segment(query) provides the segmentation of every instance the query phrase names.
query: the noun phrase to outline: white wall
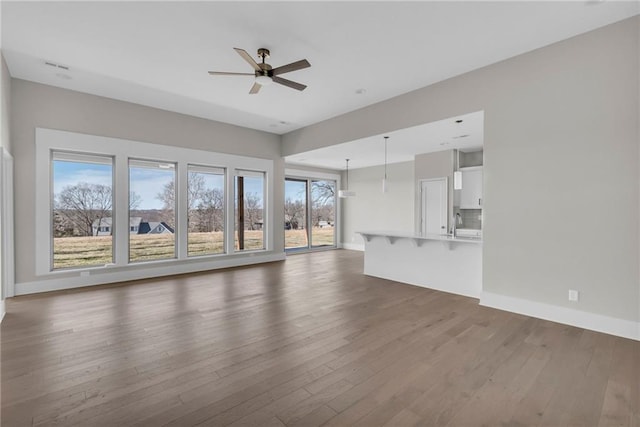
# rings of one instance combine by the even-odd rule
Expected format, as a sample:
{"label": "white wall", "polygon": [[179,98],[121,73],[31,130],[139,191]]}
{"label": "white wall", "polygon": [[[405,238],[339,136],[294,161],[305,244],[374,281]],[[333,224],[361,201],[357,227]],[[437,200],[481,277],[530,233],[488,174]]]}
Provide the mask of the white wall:
{"label": "white wall", "polygon": [[356,191],[356,197],[339,199],[342,209],[342,246],[348,249],[364,250],[364,241],[357,231],[376,230],[392,230],[414,232],[414,196],[415,190],[413,161],[387,165],[387,193],[382,193],[382,179],[384,175],[384,167],[380,166],[349,170],[349,190]]}
{"label": "white wall", "polygon": [[[274,160],[274,183],[283,182],[284,163],[280,156],[280,137],[276,135],[106,98],[71,91],[21,80],[12,79],[11,123],[15,177],[15,194],[21,194],[15,201],[15,225],[16,287],[20,286],[23,291],[37,281],[40,289],[48,289],[46,282],[52,282],[57,287],[61,282],[78,284],[81,279],[77,273],[56,273],[54,277],[36,276],[34,259],[35,247],[35,129],[39,127],[144,142],[219,152]],[[264,255],[284,254],[283,230],[277,227],[273,231],[274,250]],[[156,269],[158,274],[166,270],[178,272],[177,267],[158,267],[142,264],[128,269],[133,277],[136,269],[145,270]],[[283,206],[283,187],[275,184],[273,207]],[[274,208],[274,224],[282,224],[284,220],[283,209]],[[257,254],[237,254],[231,258],[258,260]],[[101,280],[92,273],[91,280],[98,284]],[[185,261],[185,269],[190,263]]]}
{"label": "white wall", "polygon": [[[639,136],[639,16],[552,45],[284,135],[283,154],[288,155],[340,142],[379,134],[479,110],[485,111],[484,180],[484,221],[483,286],[485,292],[546,307],[591,314],[639,324],[640,281]],[[578,303],[568,302],[567,289],[578,289],[582,296]],[[386,221],[384,229],[395,224]]]}

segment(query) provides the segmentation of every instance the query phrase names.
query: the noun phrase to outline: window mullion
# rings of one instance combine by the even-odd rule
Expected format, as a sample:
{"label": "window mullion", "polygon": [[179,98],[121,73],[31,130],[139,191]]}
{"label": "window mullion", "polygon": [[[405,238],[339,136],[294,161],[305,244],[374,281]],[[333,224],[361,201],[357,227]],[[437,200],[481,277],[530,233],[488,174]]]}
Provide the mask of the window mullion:
{"label": "window mullion", "polygon": [[306,231],[307,235],[308,249],[313,248],[312,235],[312,231],[313,221],[312,214],[313,216],[312,205],[312,185],[313,179],[307,179],[306,184],[306,194],[307,198],[306,203],[306,216],[307,222],[306,227],[307,227]]}
{"label": "window mullion", "polygon": [[126,156],[116,156],[115,160],[114,183],[114,212],[115,222],[113,231],[115,258],[115,264],[118,266],[124,266],[128,264],[129,256],[129,181],[128,160]]}
{"label": "window mullion", "polygon": [[227,173],[225,176],[226,189],[225,194],[225,229],[224,231],[225,235],[225,252],[228,254],[233,254],[235,250],[235,177],[237,172],[234,168],[229,168]]}
{"label": "window mullion", "polygon": [[176,231],[177,259],[186,259],[188,256],[188,195],[188,168],[186,163],[181,162],[177,164],[177,170],[175,187],[176,201],[175,213],[176,221]]}

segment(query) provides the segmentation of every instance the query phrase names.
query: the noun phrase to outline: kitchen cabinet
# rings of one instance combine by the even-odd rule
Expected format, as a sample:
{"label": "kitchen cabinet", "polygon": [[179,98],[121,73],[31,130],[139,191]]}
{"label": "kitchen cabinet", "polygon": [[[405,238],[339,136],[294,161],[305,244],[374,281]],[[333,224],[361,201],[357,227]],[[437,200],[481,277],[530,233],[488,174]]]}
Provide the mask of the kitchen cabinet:
{"label": "kitchen cabinet", "polygon": [[462,176],[462,188],[460,191],[460,209],[482,209],[482,166],[475,167],[461,168]]}

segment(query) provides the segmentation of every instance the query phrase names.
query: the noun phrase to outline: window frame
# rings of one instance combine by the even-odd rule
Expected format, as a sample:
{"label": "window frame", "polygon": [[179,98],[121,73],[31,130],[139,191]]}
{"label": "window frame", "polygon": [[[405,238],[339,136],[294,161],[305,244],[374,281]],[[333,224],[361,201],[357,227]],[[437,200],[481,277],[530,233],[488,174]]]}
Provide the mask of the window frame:
{"label": "window frame", "polygon": [[[308,229],[308,246],[285,249],[285,253],[289,254],[331,250],[338,249],[343,247],[339,237],[342,232],[342,204],[337,196],[337,191],[341,186],[341,176],[337,174],[328,173],[291,168],[285,168],[285,179],[289,179],[303,181],[307,181],[307,193],[306,197],[307,205],[307,221],[306,226],[311,225],[311,185],[312,181],[323,180],[334,181],[336,185],[336,192],[334,202],[335,215],[334,234],[334,246],[312,246],[312,239],[310,226]],[[285,199],[286,195],[282,198]]]}
{"label": "window frame", "polygon": [[[230,238],[227,231],[229,212],[228,211],[228,204],[229,198],[227,182],[230,178],[227,168],[207,165],[204,165],[200,163],[187,163],[187,185],[188,187],[189,172],[200,173],[205,173],[222,175],[223,179],[223,220],[223,250],[221,253],[217,253],[197,255],[189,255],[188,228],[188,218],[189,214],[188,209],[188,193],[187,196],[187,209],[186,213],[187,221],[187,227],[186,231],[187,237],[186,247],[188,259],[197,259],[209,257],[220,257],[229,255],[227,241]],[[220,173],[214,173],[217,169]],[[201,167],[201,171],[197,170]]]}
{"label": "window frame", "polygon": [[[131,218],[130,202],[131,192],[131,168],[148,168],[143,164],[157,164],[159,169],[164,169],[166,170],[173,169],[173,178],[174,192],[175,196],[173,209],[174,211],[174,222],[177,223],[178,217],[178,211],[177,194],[178,190],[177,181],[177,163],[172,161],[166,161],[148,160],[143,158],[133,157],[129,157],[127,162],[128,166],[128,195],[127,199],[128,201],[127,205],[129,213],[127,219],[127,223],[130,224]],[[154,259],[152,260],[131,260],[131,229],[127,235],[128,243],[128,264],[136,264],[159,261],[172,260],[178,259],[178,241],[177,228],[174,223],[174,252],[172,257]],[[171,165],[174,167],[167,167],[166,169],[161,166],[162,164],[167,165]],[[139,225],[136,231],[136,235],[139,231]],[[156,229],[155,228],[149,231],[150,232]]]}
{"label": "window frame", "polygon": [[[49,168],[48,173],[49,181],[48,185],[49,191],[48,201],[49,210],[48,215],[49,227],[49,233],[47,245],[49,252],[48,257],[50,272],[61,272],[100,267],[100,264],[70,267],[54,268],[54,258],[55,254],[54,247],[53,223],[55,214],[54,170],[53,163],[56,161],[66,161],[76,163],[94,163],[110,165],[111,169],[111,178],[112,204],[111,208],[112,216],[112,224],[110,228],[114,227],[113,215],[115,208],[115,156],[93,153],[88,153],[76,150],[50,149],[48,153],[50,170]],[[111,262],[106,265],[112,264],[115,259],[115,240],[112,232],[111,237]],[[102,160],[110,159],[110,162],[90,162],[98,158],[102,158]],[[104,227],[98,227],[98,232],[104,232],[99,229]]]}
{"label": "window frame", "polygon": [[[234,179],[236,171],[259,171],[264,173],[265,188],[264,201],[264,249],[251,251],[247,255],[257,252],[272,252],[274,248],[273,200],[274,196],[274,160],[265,159],[166,145],[142,142],[41,128],[36,128],[35,231],[36,248],[35,262],[36,276],[54,276],[58,273],[89,270],[102,270],[114,268],[138,268],[152,264],[181,264],[193,261],[195,257],[189,257],[187,244],[188,232],[187,197],[188,164],[224,169],[225,201],[225,253],[199,256],[195,259],[219,257],[237,257],[243,254],[234,251],[233,244],[234,216],[229,214],[234,208],[233,203]],[[101,266],[70,268],[62,270],[53,270],[51,259],[53,253],[51,245],[52,228],[50,204],[52,199],[52,168],[51,155],[52,151],[73,152],[113,158],[114,196],[112,233],[113,237],[114,263]],[[141,159],[166,163],[166,158],[176,165],[176,258],[129,263],[129,159]]]}
{"label": "window frame", "polygon": [[[257,252],[266,250],[266,231],[264,227],[266,223],[267,211],[266,204],[267,206],[267,179],[266,172],[258,170],[244,169],[235,169],[233,176],[231,178],[233,190],[231,202],[234,208],[232,218],[234,234],[233,235],[233,243],[232,245],[233,249],[231,253],[237,254]],[[236,211],[235,213],[236,205],[236,177],[257,177],[260,176],[263,180],[263,249],[235,249],[235,245]]]}

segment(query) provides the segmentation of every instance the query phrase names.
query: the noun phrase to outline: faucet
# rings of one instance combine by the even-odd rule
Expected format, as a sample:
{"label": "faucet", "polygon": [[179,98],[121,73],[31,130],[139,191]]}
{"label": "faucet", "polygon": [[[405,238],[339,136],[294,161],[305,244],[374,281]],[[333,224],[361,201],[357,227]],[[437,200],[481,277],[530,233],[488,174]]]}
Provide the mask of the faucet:
{"label": "faucet", "polygon": [[452,229],[452,237],[457,237],[457,232],[456,234],[457,229],[457,225],[462,225],[462,220],[461,216],[459,212],[457,212],[453,217],[453,219],[452,224],[453,222]]}

